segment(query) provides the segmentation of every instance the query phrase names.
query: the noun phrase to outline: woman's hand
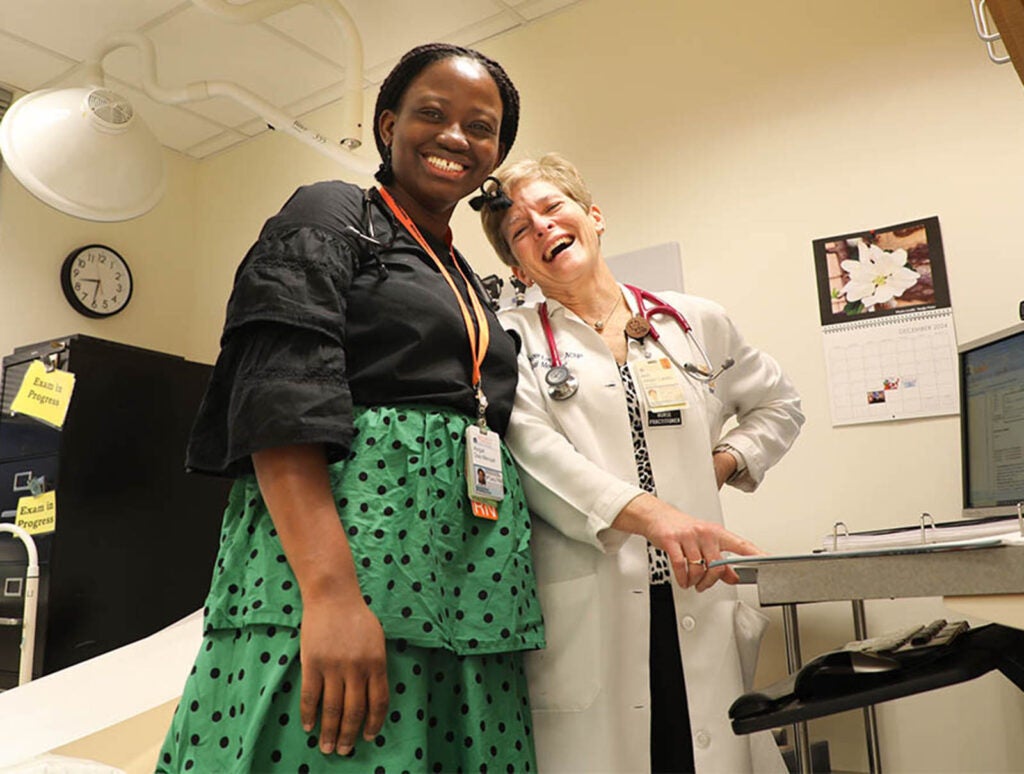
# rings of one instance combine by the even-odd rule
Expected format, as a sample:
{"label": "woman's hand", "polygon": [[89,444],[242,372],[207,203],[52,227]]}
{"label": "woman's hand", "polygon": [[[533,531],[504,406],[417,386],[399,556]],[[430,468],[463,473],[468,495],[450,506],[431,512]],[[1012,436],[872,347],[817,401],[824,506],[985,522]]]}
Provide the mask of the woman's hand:
{"label": "woman's hand", "polygon": [[301,688],[301,720],[304,730],[310,732],[320,716],[320,750],[325,753],[347,754],[352,750],[361,729],[365,740],[370,741],[379,733],[384,722],[389,698],[383,628],[361,598],[342,602],[339,595],[329,595],[320,600],[304,600],[301,640],[302,683]]}
{"label": "woman's hand", "polygon": [[642,494],[631,501],[620,513],[612,524],[614,528],[641,535],[658,548],[664,550],[670,559],[677,582],[684,588],[694,587],[698,592],[706,590],[720,580],[732,584],[738,583],[739,579],[734,570],[726,565],[708,569],[707,564],[722,558],[722,552],[727,551],[741,555],[756,555],[764,553],[752,543],[730,532],[720,525],[694,518],[649,494]]}
{"label": "woman's hand", "polygon": [[257,480],[302,595],[303,607],[300,653],[302,672],[300,721],[308,733],[320,718],[320,750],[325,753],[349,754],[361,729],[364,740],[371,740],[382,730],[388,701],[384,636],[380,623],[363,600],[349,544],[334,503],[324,451],[319,445],[270,448],[252,454]]}

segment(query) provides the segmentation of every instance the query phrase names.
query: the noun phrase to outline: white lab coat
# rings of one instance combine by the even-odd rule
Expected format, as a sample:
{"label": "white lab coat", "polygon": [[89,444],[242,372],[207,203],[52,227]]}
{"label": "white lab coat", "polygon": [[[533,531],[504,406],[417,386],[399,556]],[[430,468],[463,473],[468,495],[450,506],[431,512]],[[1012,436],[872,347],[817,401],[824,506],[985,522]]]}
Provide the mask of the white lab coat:
{"label": "white lab coat", "polygon": [[[518,464],[534,522],[533,549],[548,648],[526,655],[540,773],[650,771],[649,624],[649,578],[646,540],[608,527],[623,507],[640,492],[625,396],[614,359],[597,332],[558,302],[548,301],[549,315],[562,360],[579,378],[579,392],[565,402],[549,398],[544,379],[550,364],[549,348],[534,305],[505,311],[501,322],[522,337],[518,392],[506,440]],[[721,509],[712,462],[712,446],[724,441],[742,453],[748,467],[732,484],[751,492],[794,441],[803,420],[797,393],[774,360],[745,343],[721,307],[707,300],[675,293],[657,293],[685,315],[716,368],[729,356],[737,362],[718,378],[714,395],[704,386],[684,377],[689,402],[684,426],[648,427],[644,425],[658,496],[692,516],[721,523]],[[738,600],[734,587],[719,583],[702,594],[673,585],[697,772],[786,771],[770,733],[734,736],[727,713],[728,707],[749,685],[767,618]],[[650,356],[663,357],[665,348],[680,362],[704,363],[678,326],[667,317],[654,317],[661,343],[648,342]],[[639,344],[630,343],[628,360],[645,357]],[[723,423],[735,415],[739,424],[723,434]],[[633,296],[626,290],[625,297],[636,312]]]}

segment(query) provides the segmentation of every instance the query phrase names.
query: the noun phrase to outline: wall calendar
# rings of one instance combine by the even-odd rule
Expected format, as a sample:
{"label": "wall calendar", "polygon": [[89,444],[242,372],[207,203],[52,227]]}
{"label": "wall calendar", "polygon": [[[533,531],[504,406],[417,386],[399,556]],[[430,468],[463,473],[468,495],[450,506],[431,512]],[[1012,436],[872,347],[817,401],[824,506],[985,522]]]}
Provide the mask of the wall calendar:
{"label": "wall calendar", "polygon": [[897,225],[814,240],[813,247],[833,426],[957,414],[959,405],[956,340],[938,218],[932,217]]}

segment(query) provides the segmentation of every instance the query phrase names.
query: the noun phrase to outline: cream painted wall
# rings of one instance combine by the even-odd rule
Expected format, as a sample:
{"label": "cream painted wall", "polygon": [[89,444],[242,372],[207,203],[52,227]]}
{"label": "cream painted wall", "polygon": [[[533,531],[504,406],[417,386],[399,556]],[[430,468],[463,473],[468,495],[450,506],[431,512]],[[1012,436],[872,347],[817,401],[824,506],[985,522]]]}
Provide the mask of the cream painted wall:
{"label": "cream painted wall", "polygon": [[[198,172],[199,208],[196,223],[197,254],[202,266],[195,292],[196,312],[189,329],[189,351],[196,353],[196,358],[211,361],[216,358],[225,308],[235,269],[257,236],[264,221],[278,210],[298,186],[326,179],[340,178],[366,186],[375,182],[370,178],[361,178],[287,136],[270,132],[247,143],[239,150],[218,155],[201,163]],[[327,108],[305,122],[311,127],[330,137],[330,127],[340,125],[340,110]],[[367,128],[358,155],[378,160],[371,133]],[[364,126],[370,127],[376,91],[371,91],[364,98]]]}
{"label": "cream painted wall", "polygon": [[[1024,277],[1013,230],[1024,187],[1024,93],[1012,69],[989,64],[965,0],[780,0],[724,4],[679,0],[585,0],[580,5],[480,47],[505,64],[523,93],[523,125],[513,158],[557,148],[581,165],[610,224],[605,247],[612,254],[670,240],[681,242],[688,290],[724,302],[750,340],[777,356],[801,389],[809,422],[797,445],[755,496],[725,494],[728,524],[771,551],[807,550],[840,518],[859,529],[913,521],[923,509],[941,518],[956,516],[959,500],[958,429],[953,417],[836,429],[830,427],[810,242],[818,237],[938,214],[942,226],[958,335],[964,341],[1014,323]],[[0,189],[0,349],[75,330],[209,360],[214,357],[232,272],[262,225],[298,184],[345,174],[287,137],[268,135],[197,165],[170,153],[171,193],[155,212],[133,223],[105,226],[74,221],[40,206],[3,171]],[[1024,696],[996,675],[879,707],[884,767],[890,771],[1021,771],[1024,739],[1006,730],[1024,726]],[[137,274],[140,294],[116,320],[92,322],[77,316],[61,302],[56,270],[67,251],[87,241],[106,241],[126,254]],[[812,724],[812,736],[829,738],[835,769],[867,770],[859,714],[849,713]],[[852,639],[848,608],[837,604],[801,608],[804,653],[814,654]],[[869,625],[877,632],[947,614],[936,599],[869,602]],[[467,207],[453,221],[457,242],[484,275],[499,268]],[[782,676],[781,625],[774,626],[763,657],[761,682]],[[325,132],[337,114],[327,109],[307,122]]]}
{"label": "cream painted wall", "polygon": [[[188,355],[179,328],[194,316],[193,290],[197,263],[194,234],[197,163],[173,152],[166,152],[169,192],[155,209],[143,217],[124,223],[92,223],[66,216],[42,204],[22,187],[5,167],[0,177],[0,354],[7,355],[15,347],[75,332],[182,355]],[[131,266],[135,287],[129,307],[112,319],[95,320],[79,315],[64,301],[58,276],[64,259],[74,248],[93,243],[105,243],[119,252]]]}

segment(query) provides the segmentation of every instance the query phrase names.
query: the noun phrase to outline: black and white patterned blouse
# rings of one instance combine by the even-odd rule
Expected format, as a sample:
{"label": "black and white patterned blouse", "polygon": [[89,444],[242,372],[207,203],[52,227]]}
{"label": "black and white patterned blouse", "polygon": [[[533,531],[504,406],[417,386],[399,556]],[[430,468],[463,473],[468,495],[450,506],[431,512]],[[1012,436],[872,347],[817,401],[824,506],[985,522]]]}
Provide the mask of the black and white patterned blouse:
{"label": "black and white patterned blouse", "polygon": [[[648,449],[643,431],[642,407],[627,363],[619,365],[620,378],[625,391],[634,449],[639,485],[646,492],[656,495],[656,488]],[[653,585],[666,584],[671,581],[671,566],[667,553],[648,542],[649,570],[650,583]]]}

